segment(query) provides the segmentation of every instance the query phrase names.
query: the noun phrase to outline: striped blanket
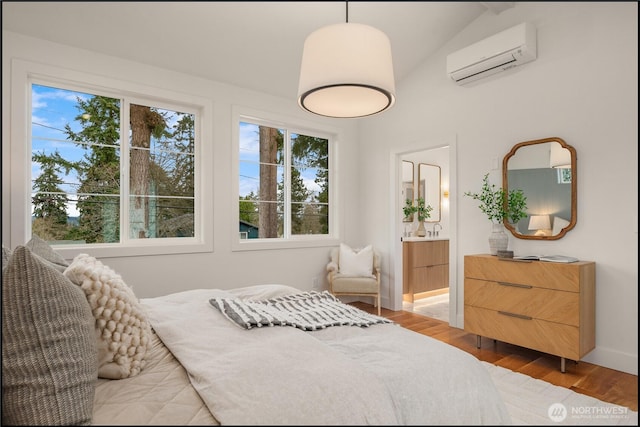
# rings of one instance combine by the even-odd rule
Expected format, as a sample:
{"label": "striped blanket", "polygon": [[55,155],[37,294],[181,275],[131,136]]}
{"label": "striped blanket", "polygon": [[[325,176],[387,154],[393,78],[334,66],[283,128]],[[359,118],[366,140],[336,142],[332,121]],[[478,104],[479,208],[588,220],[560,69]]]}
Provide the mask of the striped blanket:
{"label": "striped blanket", "polygon": [[224,316],[239,326],[245,329],[251,329],[255,327],[290,326],[307,331],[313,331],[333,326],[354,326],[367,327],[374,324],[393,323],[388,319],[370,314],[350,305],[342,303],[334,296],[327,291],[319,292],[312,291],[262,300],[250,301],[233,298],[216,297],[209,300],[210,304],[221,311]]}

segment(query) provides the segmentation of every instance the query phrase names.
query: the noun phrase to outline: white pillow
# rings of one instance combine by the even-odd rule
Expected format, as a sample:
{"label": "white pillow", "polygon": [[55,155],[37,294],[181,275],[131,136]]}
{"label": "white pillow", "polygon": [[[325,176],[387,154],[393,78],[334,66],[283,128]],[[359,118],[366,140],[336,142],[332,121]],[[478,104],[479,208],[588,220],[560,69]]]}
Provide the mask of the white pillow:
{"label": "white pillow", "polygon": [[352,248],[345,244],[341,243],[340,245],[339,260],[339,273],[344,275],[353,276],[371,276],[373,268],[373,249],[371,245],[369,245],[362,249],[354,251]]}
{"label": "white pillow", "polygon": [[558,235],[562,229],[569,225],[570,222],[560,217],[556,216],[554,216],[552,235]]}
{"label": "white pillow", "polygon": [[146,357],[151,347],[151,328],[145,312],[131,288],[122,280],[121,276],[95,258],[86,254],[78,254],[63,274],[83,290],[88,301],[95,319],[95,328],[97,337],[99,364],[98,374],[99,378],[118,379],[132,377],[140,373],[146,363]]}

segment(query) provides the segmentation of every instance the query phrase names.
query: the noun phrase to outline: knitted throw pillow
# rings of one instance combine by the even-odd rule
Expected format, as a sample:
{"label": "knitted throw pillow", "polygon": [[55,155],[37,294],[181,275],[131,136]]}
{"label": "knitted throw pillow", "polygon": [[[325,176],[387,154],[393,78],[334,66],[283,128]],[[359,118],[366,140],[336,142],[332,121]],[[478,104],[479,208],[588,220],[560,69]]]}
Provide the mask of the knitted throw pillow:
{"label": "knitted throw pillow", "polygon": [[2,425],[90,425],[92,420],[95,383],[97,376],[97,350],[93,326],[94,320],[84,294],[60,272],[25,247],[19,245],[10,257],[2,275]]}
{"label": "knitted throw pillow", "polygon": [[116,272],[95,258],[86,254],[78,254],[63,274],[84,291],[95,319],[95,328],[98,341],[99,371],[98,376],[102,378],[117,379],[132,377],[140,373],[146,363],[146,357],[150,349],[152,332],[146,314],[132,290]]}

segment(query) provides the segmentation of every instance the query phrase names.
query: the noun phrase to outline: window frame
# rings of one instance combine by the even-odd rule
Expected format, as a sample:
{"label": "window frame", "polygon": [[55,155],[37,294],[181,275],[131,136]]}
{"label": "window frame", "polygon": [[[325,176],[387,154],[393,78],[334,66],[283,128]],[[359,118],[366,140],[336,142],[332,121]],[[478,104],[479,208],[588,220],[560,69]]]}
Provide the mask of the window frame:
{"label": "window frame", "polygon": [[[213,132],[213,105],[211,101],[200,97],[106,77],[20,60],[12,60],[11,103],[11,134],[10,139],[12,167],[10,172],[12,185],[10,218],[11,224],[11,247],[23,244],[31,238],[31,115],[32,109],[31,84],[44,85],[122,99],[126,99],[120,114],[128,114],[128,103],[150,104],[155,107],[176,109],[196,115],[194,158],[195,175],[194,180],[194,237],[139,239],[126,238],[118,243],[90,244],[73,244],[55,245],[55,250],[68,260],[80,253],[88,252],[97,257],[117,257],[208,252],[213,252],[213,168],[205,166],[204,162],[213,162],[212,148]],[[121,141],[121,179],[128,179],[128,138],[122,136]],[[128,194],[121,193],[121,199],[127,199]],[[121,129],[121,135],[128,126]],[[128,227],[120,230],[123,234]]]}
{"label": "window frame", "polygon": [[[339,137],[339,130],[327,126],[323,126],[295,118],[285,117],[280,114],[266,112],[236,105],[232,107],[232,168],[233,184],[231,192],[231,217],[234,222],[231,228],[231,235],[232,251],[260,250],[334,246],[339,243],[338,232],[339,228],[336,184],[337,180],[336,157],[336,142]],[[314,234],[294,235],[283,238],[241,239],[238,232],[239,210],[239,152],[240,134],[239,130],[241,122],[247,122],[286,130],[287,137],[290,133],[309,135],[328,139],[329,195],[329,233],[321,235]],[[285,153],[286,164],[285,175],[289,177],[290,159],[290,146]],[[287,200],[288,207],[292,201]],[[289,207],[286,213],[290,213]]]}

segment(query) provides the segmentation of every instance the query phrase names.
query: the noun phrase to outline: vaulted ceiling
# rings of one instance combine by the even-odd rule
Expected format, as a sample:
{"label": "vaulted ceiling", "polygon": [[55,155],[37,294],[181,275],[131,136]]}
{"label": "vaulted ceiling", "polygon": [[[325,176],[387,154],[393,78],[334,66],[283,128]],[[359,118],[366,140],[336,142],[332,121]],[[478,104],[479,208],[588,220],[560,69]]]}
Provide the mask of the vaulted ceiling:
{"label": "vaulted ceiling", "polygon": [[374,26],[387,34],[391,42],[396,82],[400,81],[418,65],[487,9],[497,13],[513,4],[509,2],[359,2],[308,1],[264,2],[129,2],[13,2],[2,1],[2,27],[6,30],[144,63],[283,97],[296,97],[298,77],[304,40],[313,31],[323,26],[345,21],[347,5],[349,21]]}

